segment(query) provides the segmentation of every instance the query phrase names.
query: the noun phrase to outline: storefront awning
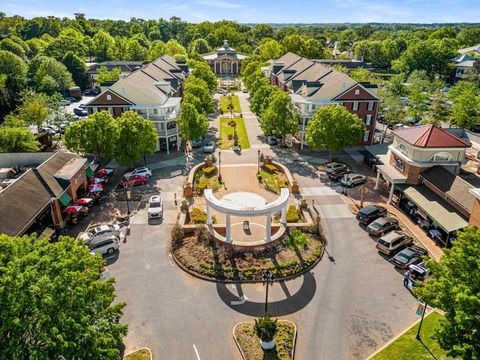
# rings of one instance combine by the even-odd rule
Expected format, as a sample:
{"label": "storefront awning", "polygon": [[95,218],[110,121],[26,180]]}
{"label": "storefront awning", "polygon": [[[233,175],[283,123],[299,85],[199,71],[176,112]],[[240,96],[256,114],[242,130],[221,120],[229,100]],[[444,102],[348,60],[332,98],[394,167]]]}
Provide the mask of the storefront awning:
{"label": "storefront awning", "polygon": [[86,174],[88,178],[91,178],[95,176],[93,175],[95,175],[93,170],[92,170],[90,166],[88,166],[85,171],[86,171]]}
{"label": "storefront awning", "polygon": [[377,165],[376,167],[377,169],[384,177],[385,178],[392,183],[405,183],[407,179],[408,178],[399,171],[393,167],[389,165]]}
{"label": "storefront awning", "polygon": [[64,192],[58,199],[61,204],[61,205],[66,206],[73,200],[71,196],[66,192]]}
{"label": "storefront awning", "polygon": [[404,195],[410,199],[414,203],[437,224],[448,233],[461,229],[469,225],[446,201],[428,189],[422,186],[411,186],[404,189]]}

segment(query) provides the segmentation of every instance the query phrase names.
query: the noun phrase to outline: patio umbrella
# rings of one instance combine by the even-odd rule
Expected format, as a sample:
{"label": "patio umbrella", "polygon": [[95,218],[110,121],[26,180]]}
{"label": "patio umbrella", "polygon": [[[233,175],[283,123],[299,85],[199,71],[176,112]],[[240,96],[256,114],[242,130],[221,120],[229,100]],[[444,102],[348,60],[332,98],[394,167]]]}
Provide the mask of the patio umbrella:
{"label": "patio umbrella", "polygon": [[96,178],[93,178],[89,180],[90,182],[90,184],[99,184],[104,182],[105,180],[103,178],[99,178],[95,177]]}
{"label": "patio umbrella", "polygon": [[92,184],[94,185],[89,185],[89,192],[92,193],[102,192],[104,190],[102,185],[100,184]]}
{"label": "patio umbrella", "polygon": [[76,213],[80,211],[83,207],[84,206],[75,205],[74,205],[66,207],[63,211],[65,213]]}
{"label": "patio umbrella", "polygon": [[113,169],[108,168],[104,168],[102,169],[98,171],[97,170],[97,175],[107,176],[112,174],[113,173]]}
{"label": "patio umbrella", "polygon": [[75,201],[75,205],[87,205],[94,201],[93,200],[92,198],[82,198]]}

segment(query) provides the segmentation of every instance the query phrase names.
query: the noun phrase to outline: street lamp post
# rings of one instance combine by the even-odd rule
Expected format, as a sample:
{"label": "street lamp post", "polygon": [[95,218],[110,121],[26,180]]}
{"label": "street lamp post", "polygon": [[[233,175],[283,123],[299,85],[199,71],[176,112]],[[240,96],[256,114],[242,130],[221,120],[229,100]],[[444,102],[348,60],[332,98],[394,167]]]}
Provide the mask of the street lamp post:
{"label": "street lamp post", "polygon": [[420,335],[420,333],[424,318],[427,308],[427,304],[425,301],[424,306],[421,319],[418,330],[416,336],[416,340],[421,340]]}
{"label": "street lamp post", "polygon": [[271,274],[269,270],[264,270],[262,273],[262,281],[263,285],[266,285],[266,289],[265,306],[265,314],[269,313],[268,312],[268,297],[269,285],[273,285],[275,279],[273,275]]}
{"label": "street lamp post", "polygon": [[220,183],[222,183],[221,168],[221,152],[220,150],[218,154],[219,164],[219,172],[218,179]]}
{"label": "street lamp post", "polygon": [[130,195],[129,197],[130,190],[129,192],[128,188],[129,190],[130,181],[127,181],[124,187],[126,191],[125,192],[126,196],[127,208],[127,217],[131,216],[130,215],[129,200]]}
{"label": "street lamp post", "polygon": [[259,174],[259,164],[260,150],[258,150],[257,153],[257,174]]}

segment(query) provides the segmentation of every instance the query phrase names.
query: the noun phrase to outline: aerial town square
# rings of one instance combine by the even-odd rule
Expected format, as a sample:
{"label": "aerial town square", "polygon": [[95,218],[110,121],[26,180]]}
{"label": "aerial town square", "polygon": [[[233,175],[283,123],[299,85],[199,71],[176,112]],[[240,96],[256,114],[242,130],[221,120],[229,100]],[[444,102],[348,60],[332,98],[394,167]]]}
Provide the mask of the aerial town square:
{"label": "aerial town square", "polygon": [[462,0],[382,1],[190,0],[174,2],[108,0],[101,2],[30,1],[8,0],[0,6],[0,360],[369,360],[480,360],[480,2]]}

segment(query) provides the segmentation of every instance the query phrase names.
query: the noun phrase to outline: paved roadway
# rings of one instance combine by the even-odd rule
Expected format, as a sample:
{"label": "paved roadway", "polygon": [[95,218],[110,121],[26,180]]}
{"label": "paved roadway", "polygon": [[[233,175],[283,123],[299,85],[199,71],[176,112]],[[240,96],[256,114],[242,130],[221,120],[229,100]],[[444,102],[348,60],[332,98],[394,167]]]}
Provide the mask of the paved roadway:
{"label": "paved roadway", "polygon": [[[273,316],[284,317],[295,321],[299,330],[296,359],[363,359],[416,320],[416,301],[403,286],[401,274],[375,251],[374,242],[360,227],[335,189],[321,183],[313,165],[325,161],[325,154],[302,156],[275,148],[272,153],[291,169],[309,201],[313,200],[322,217],[322,226],[327,240],[327,256],[310,272],[296,279],[272,286],[270,293],[269,310]],[[154,177],[165,198],[166,220],[160,224],[148,224],[145,210],[140,210],[132,221],[131,234],[121,246],[118,258],[110,266],[111,272],[117,281],[118,300],[127,302],[124,319],[129,325],[129,332],[125,342],[127,349],[144,346],[150,347],[157,359],[197,359],[196,349],[200,359],[240,359],[231,335],[232,327],[239,321],[251,320],[263,312],[264,290],[263,285],[223,285],[198,280],[182,272],[170,258],[168,247],[170,226],[175,220],[174,192],[180,193],[184,178],[177,173],[184,163],[181,157],[162,163],[154,164]],[[222,150],[222,163],[251,163],[256,161],[258,147],[270,152],[261,141],[240,156]],[[244,305],[231,305],[243,295],[248,299]],[[257,119],[248,118],[247,129],[251,126],[249,122]]]}

